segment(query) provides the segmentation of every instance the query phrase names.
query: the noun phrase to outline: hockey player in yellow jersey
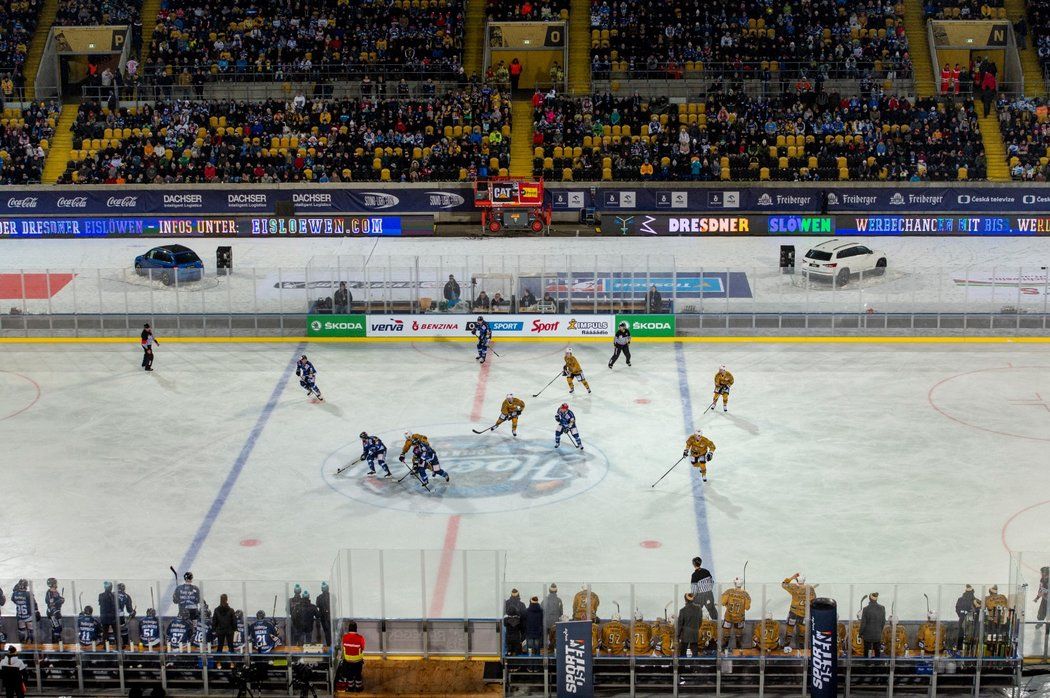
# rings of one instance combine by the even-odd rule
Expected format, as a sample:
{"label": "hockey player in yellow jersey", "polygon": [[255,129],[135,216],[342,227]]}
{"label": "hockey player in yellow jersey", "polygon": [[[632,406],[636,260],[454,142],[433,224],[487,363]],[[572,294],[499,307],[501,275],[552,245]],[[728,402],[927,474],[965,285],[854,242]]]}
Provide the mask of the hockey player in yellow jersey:
{"label": "hockey player in yellow jersey", "polygon": [[782,588],[791,595],[791,604],[787,618],[787,634],[785,638],[784,652],[791,652],[797,640],[800,636],[803,641],[797,646],[804,646],[804,636],[806,619],[809,604],[815,599],[815,586],[805,584],[805,578],[798,572],[782,581]]}
{"label": "hockey player in yellow jersey", "polygon": [[753,632],[752,641],[754,646],[768,652],[776,651],[780,646],[780,642],[781,624],[773,619],[772,612],[767,612],[761,623],[755,624]]}
{"label": "hockey player in yellow jersey", "polygon": [[574,393],[574,379],[578,379],[586,389],[588,393],[592,392],[582,370],[579,361],[573,354],[571,349],[567,348],[564,354],[564,364],[562,374],[566,378],[570,393]]}
{"label": "hockey player in yellow jersey", "polygon": [[716,447],[714,443],[703,435],[702,430],[698,429],[687,439],[683,453],[683,457],[689,457],[691,465],[699,468],[702,476],[702,480],[706,483],[707,463],[712,460]]}
{"label": "hockey player in yellow jersey", "polygon": [[728,589],[722,593],[720,601],[724,609],[724,613],[722,626],[723,630],[723,649],[728,651],[731,639],[735,639],[736,648],[743,648],[743,634],[746,612],[751,606],[751,597],[743,588],[741,578],[735,578],[732,588]]}
{"label": "hockey player in yellow jersey", "polygon": [[840,621],[837,627],[838,631],[839,651],[840,655],[844,656],[849,650],[853,656],[860,657],[864,656],[864,644],[860,634],[860,622],[855,622],[851,625],[845,622]]}
{"label": "hockey player in yellow jersey", "polygon": [[504,422],[510,420],[512,425],[512,435],[516,437],[517,433],[518,419],[525,407],[525,403],[511,393],[506,396],[501,406],[501,411],[500,416],[495,424],[492,428],[494,430]]}
{"label": "hockey player in yellow jersey", "polygon": [[592,655],[598,655],[601,644],[601,626],[600,626],[597,618],[595,617],[592,621],[591,631],[592,637]]}
{"label": "hockey player in yellow jersey", "polygon": [[618,615],[614,615],[612,619],[601,626],[601,646],[604,654],[612,656],[624,656],[627,652],[628,644],[630,640],[630,631],[627,625],[623,623]]}
{"label": "hockey player in yellow jersey", "polygon": [[405,440],[399,459],[401,462],[405,462],[406,458],[405,457],[409,450],[415,445],[425,444],[429,445],[429,441],[427,436],[406,431],[404,434]]}
{"label": "hockey player in yellow jersey", "polygon": [[573,599],[573,611],[572,620],[584,620],[597,618],[597,612],[600,600],[597,594],[590,590],[586,586],[576,593]]}
{"label": "hockey player in yellow jersey", "polygon": [[917,633],[917,646],[923,655],[933,655],[942,653],[944,649],[945,633],[945,627],[937,628],[937,616],[936,612],[930,612],[927,616],[927,621],[920,626]]}
{"label": "hockey player in yellow jersey", "polygon": [[908,640],[906,630],[903,624],[898,623],[896,617],[891,615],[886,625],[883,629],[883,635],[882,640],[883,650],[886,655],[891,655],[899,658],[906,656],[908,649]]}
{"label": "hockey player in yellow jersey", "polygon": [[631,651],[634,656],[647,656],[652,655],[654,635],[654,630],[653,626],[644,620],[641,612],[636,612],[634,620],[631,626]]}
{"label": "hockey player in yellow jersey", "polygon": [[673,617],[668,621],[659,619],[653,627],[653,652],[655,656],[670,657],[674,656],[675,650],[674,644],[675,632],[674,618]]}
{"label": "hockey player in yellow jersey", "polygon": [[716,622],[712,619],[706,618],[701,621],[699,632],[698,648],[701,653],[712,652],[717,649],[718,628]]}
{"label": "hockey player in yellow jersey", "polygon": [[999,592],[997,585],[992,585],[989,589],[984,601],[986,616],[986,623],[993,625],[1000,625],[1006,623],[1008,607],[1008,601],[1007,597]]}
{"label": "hockey player in yellow jersey", "polygon": [[728,412],[728,402],[730,390],[734,383],[734,377],[727,369],[725,365],[721,365],[716,373],[714,377],[714,394],[711,409],[715,409],[720,395],[722,399],[724,412]]}

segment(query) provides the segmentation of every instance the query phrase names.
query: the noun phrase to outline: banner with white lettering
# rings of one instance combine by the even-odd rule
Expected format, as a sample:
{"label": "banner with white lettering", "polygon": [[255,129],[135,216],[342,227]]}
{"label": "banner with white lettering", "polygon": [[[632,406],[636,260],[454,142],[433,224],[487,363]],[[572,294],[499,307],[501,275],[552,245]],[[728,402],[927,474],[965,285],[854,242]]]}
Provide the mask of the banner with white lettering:
{"label": "banner with white lettering", "polygon": [[834,698],[837,694],[837,606],[833,599],[821,597],[814,600],[810,607],[810,643],[811,653],[808,670],[808,682],[810,694],[813,698]]}
{"label": "banner with white lettering", "polygon": [[[615,315],[516,315],[481,312],[488,322],[494,339],[505,337],[552,337],[556,338],[611,337],[615,332]],[[473,331],[477,315],[462,315],[434,313],[420,315],[380,314],[368,315],[366,333],[370,337],[468,337]]]}
{"label": "banner with white lettering", "polygon": [[568,621],[556,623],[556,658],[557,698],[591,698],[594,694],[592,636],[591,621]]}

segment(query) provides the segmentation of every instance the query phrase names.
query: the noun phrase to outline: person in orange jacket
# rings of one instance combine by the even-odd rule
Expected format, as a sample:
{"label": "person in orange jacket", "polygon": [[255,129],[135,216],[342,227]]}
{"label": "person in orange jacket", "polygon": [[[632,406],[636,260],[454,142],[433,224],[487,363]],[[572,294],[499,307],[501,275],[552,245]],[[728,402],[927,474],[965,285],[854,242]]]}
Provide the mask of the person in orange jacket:
{"label": "person in orange jacket", "polygon": [[357,625],[355,621],[351,620],[346,623],[346,631],[341,640],[343,656],[337,675],[337,690],[345,690],[355,692],[363,692],[363,676],[364,652],[366,644],[365,638],[357,632]]}

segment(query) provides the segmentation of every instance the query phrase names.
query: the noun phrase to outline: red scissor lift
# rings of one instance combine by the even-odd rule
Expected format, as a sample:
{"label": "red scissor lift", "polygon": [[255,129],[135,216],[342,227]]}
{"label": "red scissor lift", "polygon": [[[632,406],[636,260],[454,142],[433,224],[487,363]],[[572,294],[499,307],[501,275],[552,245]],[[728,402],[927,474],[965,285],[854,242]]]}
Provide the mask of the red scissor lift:
{"label": "red scissor lift", "polygon": [[496,177],[476,181],[474,185],[475,195],[475,206],[481,211],[483,231],[497,233],[504,230],[539,233],[547,230],[551,220],[551,207],[544,203],[544,184],[542,178],[537,181],[522,180],[510,177]]}

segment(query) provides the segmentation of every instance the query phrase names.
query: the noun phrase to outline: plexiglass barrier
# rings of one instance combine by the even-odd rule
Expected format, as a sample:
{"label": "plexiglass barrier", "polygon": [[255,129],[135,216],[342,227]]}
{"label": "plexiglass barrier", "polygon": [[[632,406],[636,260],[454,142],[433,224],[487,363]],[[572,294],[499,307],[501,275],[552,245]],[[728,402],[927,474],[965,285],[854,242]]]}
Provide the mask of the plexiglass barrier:
{"label": "plexiglass barrier", "polygon": [[1046,267],[963,266],[929,267],[898,266],[845,270],[748,266],[714,267],[682,257],[600,255],[596,256],[527,255],[482,257],[327,257],[305,267],[205,269],[201,278],[174,270],[97,269],[10,269],[0,272],[12,298],[0,310],[0,331],[16,335],[124,335],[145,319],[167,334],[303,334],[307,313],[674,313],[691,320],[678,323],[682,332],[729,331],[737,329],[819,329],[880,332],[930,329],[969,332],[1040,332],[1046,330],[1050,277]]}

